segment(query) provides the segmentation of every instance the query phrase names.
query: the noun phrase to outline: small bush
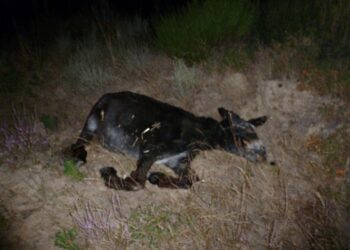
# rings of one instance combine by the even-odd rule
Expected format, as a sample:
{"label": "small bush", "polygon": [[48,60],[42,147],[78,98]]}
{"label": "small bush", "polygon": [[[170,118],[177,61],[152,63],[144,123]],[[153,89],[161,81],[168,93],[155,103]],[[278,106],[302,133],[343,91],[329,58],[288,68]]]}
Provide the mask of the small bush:
{"label": "small bush", "polygon": [[82,172],[81,173],[77,166],[73,160],[66,160],[64,163],[64,173],[65,175],[70,177],[75,180],[80,181],[84,179],[84,176]]}
{"label": "small bush", "polygon": [[57,129],[58,127],[58,118],[55,116],[44,114],[40,117],[40,120],[43,124],[46,129],[53,131]]}
{"label": "small bush", "polygon": [[103,65],[101,57],[101,50],[89,48],[82,44],[81,44],[74,55],[70,58],[66,67],[64,70],[63,75],[64,79],[69,83],[74,86],[83,87],[89,89],[100,86],[104,83],[111,81],[114,76],[111,67],[105,66]]}
{"label": "small bush", "polygon": [[3,119],[0,123],[0,139],[2,143],[5,154],[9,155],[13,153],[26,153],[33,149],[49,145],[48,144],[48,139],[44,130],[40,122],[38,122],[35,114],[31,114],[27,113],[25,109],[21,110],[13,108],[12,119]]}
{"label": "small bush", "polygon": [[151,53],[148,47],[144,46],[146,47],[143,47],[125,48],[124,52],[120,52],[120,56],[126,68],[130,71],[142,71],[146,69],[147,64],[151,62],[153,58]]}
{"label": "small bush", "polygon": [[58,247],[67,250],[77,250],[81,249],[77,246],[76,239],[77,233],[75,229],[63,229],[61,230],[60,230],[56,233],[55,238],[54,244]]}
{"label": "small bush", "polygon": [[173,79],[175,86],[177,94],[179,97],[183,97],[187,95],[194,90],[197,85],[198,85],[198,81],[199,75],[195,67],[188,67],[183,60],[177,60],[175,64],[175,69]]}
{"label": "small bush", "polygon": [[149,55],[148,45],[150,38],[150,32],[149,25],[147,21],[137,16],[131,19],[122,18],[114,15],[116,14],[105,6],[101,9],[95,9],[94,11],[96,19],[96,22],[104,44],[108,52],[108,55],[113,66],[118,68],[124,64],[126,64],[127,69],[132,71],[135,70],[142,70],[145,64],[150,60]]}
{"label": "small bush", "polygon": [[105,41],[110,53],[112,58],[112,62],[118,67],[125,66],[127,70],[135,72],[145,70],[148,63],[152,61],[152,54],[149,48],[150,34],[149,23],[139,17],[136,17],[130,20],[117,19],[113,30],[108,30],[108,28],[103,32],[105,35]]}
{"label": "small bush", "polygon": [[90,90],[114,79],[113,71],[110,65],[109,66],[110,61],[106,60],[107,56],[107,52],[105,47],[96,29],[97,28],[92,27],[90,33],[83,36],[79,40],[73,50],[74,51],[71,55],[66,65],[63,69],[62,76],[65,81],[73,86],[80,87]]}
{"label": "small bush", "polygon": [[162,18],[156,26],[157,39],[156,43],[161,48],[171,55],[191,60],[199,60],[204,58],[209,55],[210,48],[222,40],[228,38],[237,39],[246,38],[252,29],[255,19],[255,10],[249,1],[229,0],[207,0],[205,1],[194,1],[190,3],[185,11],[176,13]]}

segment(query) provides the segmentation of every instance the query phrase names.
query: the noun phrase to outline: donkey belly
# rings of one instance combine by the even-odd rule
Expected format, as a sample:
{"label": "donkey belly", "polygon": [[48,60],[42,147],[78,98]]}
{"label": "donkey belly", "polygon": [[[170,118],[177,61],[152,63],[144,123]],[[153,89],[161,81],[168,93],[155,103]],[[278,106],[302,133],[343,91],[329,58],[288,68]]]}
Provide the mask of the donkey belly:
{"label": "donkey belly", "polygon": [[103,128],[101,132],[98,136],[100,142],[103,146],[104,147],[114,152],[124,153],[131,156],[135,158],[139,158],[139,145],[138,140],[136,136],[128,135],[122,128],[114,127],[110,127],[108,126]]}
{"label": "donkey belly", "polygon": [[170,154],[166,154],[160,157],[159,158],[157,161],[154,162],[157,164],[164,164],[169,167],[173,169],[177,168],[186,158],[187,160],[187,152],[182,152],[180,153]]}
{"label": "donkey belly", "polygon": [[[99,128],[98,138],[101,144],[110,151],[119,153],[123,153],[137,159],[141,158],[140,157],[140,139],[135,135],[126,132],[122,127],[114,126],[104,126]],[[185,163],[188,158],[188,153],[185,148],[170,148],[166,149],[158,155],[155,155],[155,164],[163,164],[171,169],[176,172],[181,172],[182,168],[186,165]]]}

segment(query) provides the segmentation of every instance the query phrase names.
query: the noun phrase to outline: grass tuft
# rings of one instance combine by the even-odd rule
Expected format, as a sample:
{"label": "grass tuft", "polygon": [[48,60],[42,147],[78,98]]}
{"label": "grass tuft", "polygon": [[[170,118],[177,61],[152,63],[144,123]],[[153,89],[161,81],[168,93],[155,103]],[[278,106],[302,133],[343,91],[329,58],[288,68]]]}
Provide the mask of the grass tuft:
{"label": "grass tuft", "polygon": [[65,160],[64,165],[64,173],[65,175],[70,177],[74,180],[78,181],[82,181],[84,179],[84,175],[78,168],[76,164],[73,160]]}
{"label": "grass tuft", "polygon": [[83,202],[76,204],[75,209],[71,214],[74,223],[81,234],[91,246],[101,247],[103,249],[111,249],[117,246],[124,249],[129,243],[130,235],[128,226],[123,218],[120,209],[121,204],[118,196],[113,196],[111,206],[107,207],[100,207],[95,205],[90,202]]}
{"label": "grass tuft", "polygon": [[98,87],[113,80],[114,78],[113,72],[111,67],[107,65],[103,65],[107,62],[103,59],[103,54],[104,50],[101,46],[96,38],[90,40],[86,43],[81,43],[77,48],[74,54],[70,58],[63,72],[63,78],[69,83],[73,86],[76,86],[82,89],[90,90],[94,88]]}
{"label": "grass tuft", "polygon": [[128,224],[130,232],[131,240],[141,245],[147,244],[149,248],[156,248],[160,247],[162,242],[166,242],[170,240],[175,237],[181,223],[181,215],[175,212],[160,205],[152,205],[142,208],[135,209],[131,214],[128,219]]}
{"label": "grass tuft", "polygon": [[146,67],[152,60],[152,54],[150,50],[147,46],[143,47],[142,47],[134,46],[136,47],[131,47],[125,48],[124,52],[120,52],[120,56],[122,60],[122,62],[126,68],[128,70],[132,72],[143,71],[144,71]]}
{"label": "grass tuft", "polygon": [[184,97],[190,94],[198,85],[199,77],[199,73],[195,66],[190,67],[186,65],[186,63],[182,60],[180,59],[175,61],[175,68],[173,78],[173,80],[175,87],[176,92],[179,97]]}
{"label": "grass tuft", "polygon": [[65,250],[77,250],[81,249],[77,246],[76,239],[77,233],[75,229],[61,229],[63,230],[59,230],[55,235],[55,239],[54,244],[58,247]]}

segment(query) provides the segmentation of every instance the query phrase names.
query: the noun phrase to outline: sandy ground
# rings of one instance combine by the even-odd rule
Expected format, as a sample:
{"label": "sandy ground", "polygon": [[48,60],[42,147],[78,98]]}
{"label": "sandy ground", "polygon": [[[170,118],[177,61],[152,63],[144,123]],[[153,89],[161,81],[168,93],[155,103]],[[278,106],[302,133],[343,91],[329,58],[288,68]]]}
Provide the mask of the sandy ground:
{"label": "sandy ground", "polygon": [[[200,87],[193,90],[191,94],[183,98],[175,98],[172,92],[172,65],[169,59],[159,59],[165,61],[156,68],[149,66],[154,72],[145,75],[130,77],[121,76],[112,83],[87,95],[70,93],[66,88],[56,86],[54,99],[42,97],[47,106],[40,108],[61,115],[64,110],[71,110],[75,112],[67,112],[67,118],[59,124],[59,130],[50,134],[50,149],[44,152],[33,153],[19,166],[4,165],[0,167],[1,211],[11,221],[3,240],[6,247],[17,249],[58,249],[54,245],[54,238],[57,230],[74,226],[71,214],[75,213],[80,204],[88,203],[100,207],[111,207],[113,199],[118,199],[121,217],[127,218],[132,210],[150,204],[163,204],[167,206],[180,207],[186,206],[186,200],[195,193],[206,199],[208,183],[225,183],[234,185],[240,181],[239,175],[240,169],[249,164],[242,158],[218,151],[203,152],[193,161],[193,166],[202,180],[191,190],[176,190],[160,189],[148,183],[145,189],[135,192],[116,191],[106,188],[97,171],[103,166],[115,166],[122,175],[130,172],[135,167],[135,160],[125,156],[111,153],[94,143],[88,148],[88,163],[80,168],[86,177],[83,181],[77,182],[63,175],[63,160],[60,152],[66,147],[73,143],[91,106],[102,93],[123,90],[136,91],[182,107],[198,115],[210,116],[219,119],[217,108],[222,106],[235,111],[245,118],[251,118],[262,115],[269,115],[269,121],[257,131],[267,147],[270,161],[275,161],[284,175],[284,186],[288,188],[288,200],[301,199],[301,192],[311,192],[312,188],[307,180],[303,162],[312,159],[319,162],[318,156],[306,151],[304,145],[309,135],[326,133],[333,129],[320,117],[319,108],[326,103],[335,102],[325,97],[320,97],[310,92],[297,90],[298,81],[293,79],[283,80],[271,80],[266,75],[251,77],[243,74],[230,72],[206,75],[202,79]],[[272,165],[254,165],[255,181],[275,183],[267,177]],[[263,232],[256,230],[254,233],[244,236],[238,248],[244,249],[261,248],[244,245],[244,242],[254,242],[260,236],[264,239]],[[283,231],[281,224],[274,236],[276,240]],[[247,205],[247,214],[260,207]],[[141,247],[136,244],[130,248],[137,248]],[[294,241],[301,242],[303,238]],[[250,74],[255,72],[251,69]]]}

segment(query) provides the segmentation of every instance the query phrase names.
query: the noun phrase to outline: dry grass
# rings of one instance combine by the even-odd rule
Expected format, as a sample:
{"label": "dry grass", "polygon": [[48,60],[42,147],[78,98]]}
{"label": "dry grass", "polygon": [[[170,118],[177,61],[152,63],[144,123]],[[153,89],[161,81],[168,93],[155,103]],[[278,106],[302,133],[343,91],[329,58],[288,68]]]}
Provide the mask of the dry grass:
{"label": "dry grass", "polygon": [[196,68],[195,66],[190,67],[186,65],[185,61],[184,61],[180,59],[175,61],[175,67],[174,71],[173,80],[175,87],[175,93],[180,97],[184,97],[193,93],[193,90],[197,88],[199,85],[199,72]]}
{"label": "dry grass", "polygon": [[[102,245],[108,244],[117,248],[136,249],[217,249],[303,249],[307,248],[324,249],[334,248],[342,250],[342,241],[344,236],[341,232],[341,212],[339,205],[333,200],[319,192],[317,176],[302,176],[283,166],[273,166],[266,164],[254,165],[236,157],[220,152],[211,152],[202,155],[194,161],[193,166],[201,176],[203,181],[195,185],[180,203],[176,200],[169,201],[162,198],[156,203],[146,204],[142,203],[128,211],[124,211],[127,201],[131,198],[117,198],[110,207],[92,208],[91,203],[80,204],[77,214],[73,215],[73,220],[80,230],[79,231],[89,243],[89,249],[103,249]],[[157,190],[157,195],[164,195],[173,191],[165,190]]]}
{"label": "dry grass", "polygon": [[[13,170],[1,165],[0,184],[4,191],[1,202],[12,214],[13,226],[8,229],[23,240],[24,244],[37,249],[52,248],[57,227],[77,229],[77,242],[82,249],[302,249],[346,249],[348,233],[349,183],[349,152],[346,139],[348,132],[345,113],[332,118],[325,117],[319,109],[324,101],[327,105],[332,99],[318,96],[308,91],[300,91],[297,79],[299,67],[294,61],[294,50],[281,47],[261,48],[245,74],[236,73],[234,69],[208,72],[198,64],[190,68],[181,61],[172,60],[142,47],[132,47],[123,54],[114,45],[115,40],[106,36],[102,40],[86,39],[91,43],[82,43],[71,56],[66,67],[57,68],[58,75],[67,76],[65,80],[83,89],[90,85],[94,91],[90,96],[80,92],[73,94],[69,85],[55,86],[55,104],[48,105],[47,93],[52,94],[52,90],[43,89],[38,101],[43,103],[41,109],[57,112],[62,125],[50,135],[54,154],[39,156],[35,164],[29,162],[30,168]],[[135,160],[109,152],[93,143],[88,150],[88,163],[81,169],[86,177],[81,183],[62,177],[63,165],[59,152],[73,142],[79,131],[90,106],[102,91],[114,91],[123,89],[141,92],[188,109],[197,114],[218,117],[216,109],[221,106],[234,110],[246,118],[268,114],[269,120],[258,132],[268,148],[269,156],[277,165],[264,164],[254,165],[238,157],[219,151],[204,152],[191,163],[203,181],[195,184],[191,190],[174,190],[160,189],[148,183],[143,191],[131,192],[108,190],[100,179],[98,169],[103,166],[115,166],[121,175],[127,174],[135,168]],[[71,40],[63,37],[58,43],[61,51],[69,51]],[[334,120],[343,126],[334,128]],[[101,19],[99,29],[106,29]],[[334,167],[342,164],[341,173]],[[145,28],[140,24],[141,31]]]}
{"label": "dry grass", "polygon": [[94,88],[99,87],[113,80],[114,77],[112,68],[104,58],[106,53],[103,46],[99,40],[96,36],[96,32],[92,31],[91,36],[84,39],[83,42],[79,44],[69,58],[67,65],[64,68],[62,74],[63,79],[71,85],[78,89],[85,89],[90,90]]}
{"label": "dry grass", "polygon": [[81,236],[88,245],[103,249],[117,247],[113,244],[118,241],[118,247],[125,246],[129,242],[130,236],[129,230],[125,220],[121,217],[122,215],[120,209],[120,201],[117,195],[112,197],[110,208],[101,207],[88,201],[80,202],[76,204],[71,214],[74,223],[78,229]]}

